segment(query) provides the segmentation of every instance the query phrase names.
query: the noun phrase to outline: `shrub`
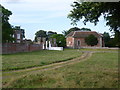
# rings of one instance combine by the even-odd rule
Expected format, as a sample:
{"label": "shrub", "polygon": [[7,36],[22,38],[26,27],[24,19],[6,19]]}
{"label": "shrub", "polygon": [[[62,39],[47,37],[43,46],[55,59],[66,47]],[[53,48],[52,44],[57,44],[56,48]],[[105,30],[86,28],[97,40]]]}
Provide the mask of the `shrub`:
{"label": "shrub", "polygon": [[92,46],[97,45],[98,41],[96,36],[95,38],[95,36],[91,34],[90,36],[89,34],[89,36],[85,38],[85,42],[88,43],[86,44]]}

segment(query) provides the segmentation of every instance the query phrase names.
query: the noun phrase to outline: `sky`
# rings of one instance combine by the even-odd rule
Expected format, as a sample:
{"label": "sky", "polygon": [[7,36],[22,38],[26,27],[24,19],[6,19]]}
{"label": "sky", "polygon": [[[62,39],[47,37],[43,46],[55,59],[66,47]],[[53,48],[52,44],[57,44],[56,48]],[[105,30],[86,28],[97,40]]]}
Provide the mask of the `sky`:
{"label": "sky", "polygon": [[68,18],[67,17],[70,12],[72,9],[71,4],[76,0],[2,0],[1,2],[0,0],[0,4],[6,8],[7,9],[11,11],[12,11],[12,16],[11,14],[10,19],[9,21],[11,25],[16,26],[21,26],[22,29],[25,29],[25,38],[28,39],[34,40],[35,34],[36,32],[40,30],[51,31],[57,32],[58,34],[62,34],[63,29],[64,30],[68,30],[73,27],[85,28],[89,28],[93,31],[99,32],[100,33],[109,32],[110,36],[111,34],[107,25],[106,27],[106,22],[103,17],[100,17],[99,22],[95,27],[94,24],[90,23],[86,23],[88,24],[86,25],[85,26],[81,20],[78,24],[77,22],[77,26],[75,26],[71,25],[71,20]]}

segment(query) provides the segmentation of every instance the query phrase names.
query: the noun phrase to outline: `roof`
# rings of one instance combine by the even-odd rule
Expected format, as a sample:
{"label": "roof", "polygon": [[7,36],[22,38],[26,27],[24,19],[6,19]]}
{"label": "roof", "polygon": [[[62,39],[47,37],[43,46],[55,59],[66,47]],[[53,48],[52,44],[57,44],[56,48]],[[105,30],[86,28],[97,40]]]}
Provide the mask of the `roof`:
{"label": "roof", "polygon": [[87,37],[92,34],[93,35],[97,37],[101,37],[103,36],[95,31],[73,31],[71,32],[66,36],[68,37],[81,38]]}

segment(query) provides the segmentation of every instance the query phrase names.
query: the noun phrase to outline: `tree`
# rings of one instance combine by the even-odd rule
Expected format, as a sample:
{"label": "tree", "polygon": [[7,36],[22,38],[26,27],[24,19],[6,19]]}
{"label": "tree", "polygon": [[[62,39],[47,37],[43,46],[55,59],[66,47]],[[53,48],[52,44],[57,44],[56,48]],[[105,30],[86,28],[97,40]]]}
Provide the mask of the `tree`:
{"label": "tree", "polygon": [[47,38],[47,36],[46,31],[42,30],[40,30],[36,32],[35,35],[35,40],[37,43],[37,38],[39,37],[43,37],[42,38],[44,37]]}
{"label": "tree", "polygon": [[105,45],[105,46],[109,46],[110,37],[109,33],[105,32],[103,34],[103,38]]}
{"label": "tree", "polygon": [[60,34],[54,34],[50,37],[52,38],[56,38],[56,42],[58,47],[65,47],[66,45],[66,40],[64,35]]}
{"label": "tree", "polygon": [[92,46],[97,45],[98,41],[97,37],[95,37],[95,36],[91,34],[90,36],[89,34],[89,36],[85,38],[85,43],[86,41],[87,45],[91,45]]}
{"label": "tree", "polygon": [[91,31],[91,29],[87,28],[81,28],[80,31]]}
{"label": "tree", "polygon": [[57,32],[49,31],[47,33],[47,37],[50,38],[53,34],[57,34]]}
{"label": "tree", "polygon": [[115,42],[115,46],[119,46],[120,48],[120,32],[118,31],[116,31],[114,37],[114,39],[113,39]]}
{"label": "tree", "polygon": [[10,42],[14,41],[13,34],[14,33],[12,27],[9,22],[8,19],[9,21],[9,16],[12,15],[12,12],[7,9],[6,9],[2,6],[0,4],[0,8],[2,8],[2,14],[1,12],[2,20],[2,41],[3,43]]}
{"label": "tree", "polygon": [[103,37],[105,44],[105,46],[110,47],[116,47],[120,46],[120,32],[115,31],[117,32],[114,33],[114,37],[112,38],[110,38],[109,33],[105,32],[103,33]]}
{"label": "tree", "polygon": [[72,27],[74,28],[70,28],[70,29],[65,31],[65,29],[62,33],[66,36],[67,35],[72,31],[79,31],[81,29],[77,27]]}
{"label": "tree", "polygon": [[72,24],[76,24],[76,22],[81,21],[79,20],[84,19],[83,23],[86,25],[86,21],[87,23],[88,21],[95,24],[96,25],[99,21],[98,17],[99,18],[102,14],[103,15],[105,20],[106,20],[106,25],[110,26],[110,30],[113,31],[111,30],[115,31],[119,31],[120,33],[120,17],[119,19],[120,13],[120,2],[85,2],[81,3],[80,0],[75,2],[74,2],[73,6],[72,4],[73,10],[70,11],[72,12],[68,15],[68,19],[69,18],[73,21]]}

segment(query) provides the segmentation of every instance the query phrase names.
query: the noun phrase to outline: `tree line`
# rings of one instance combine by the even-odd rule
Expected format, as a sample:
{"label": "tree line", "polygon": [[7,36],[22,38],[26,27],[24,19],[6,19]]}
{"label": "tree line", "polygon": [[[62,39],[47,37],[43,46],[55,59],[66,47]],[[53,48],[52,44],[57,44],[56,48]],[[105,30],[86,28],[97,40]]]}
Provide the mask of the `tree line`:
{"label": "tree line", "polygon": [[[119,46],[120,46],[120,22],[119,18],[120,14],[119,10],[120,6],[120,2],[111,3],[105,2],[95,2],[97,3],[89,2],[82,2],[82,4],[79,0],[75,2],[73,2],[72,8],[73,6],[73,10],[71,10],[69,16],[68,14],[68,18],[70,18],[72,22],[72,24],[76,24],[79,21],[84,17],[84,19],[83,23],[86,25],[87,22],[90,22],[95,24],[96,26],[99,21],[99,17],[102,15],[103,15],[106,21],[106,25],[110,26],[110,31],[112,31],[114,32],[114,36],[112,39],[109,34],[110,33],[104,32],[103,34],[103,38],[106,46],[110,47]],[[49,31],[48,32],[44,30],[40,30],[35,33],[35,37],[34,41],[37,41],[37,37],[46,37],[47,39],[52,38],[56,38],[58,46],[62,46],[65,47],[66,43],[65,37],[72,31],[91,31],[91,29],[87,28],[82,28],[74,27],[67,30],[63,30],[62,34],[57,34],[57,32]],[[7,9],[5,9],[1,4],[0,7],[2,10],[2,14],[0,11],[0,15],[2,18],[2,43],[10,42],[14,41],[13,35],[14,31],[14,27],[9,23],[9,18],[11,14],[12,16],[12,12]]]}

